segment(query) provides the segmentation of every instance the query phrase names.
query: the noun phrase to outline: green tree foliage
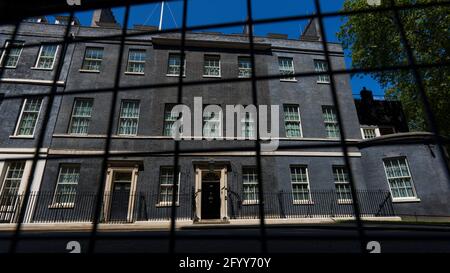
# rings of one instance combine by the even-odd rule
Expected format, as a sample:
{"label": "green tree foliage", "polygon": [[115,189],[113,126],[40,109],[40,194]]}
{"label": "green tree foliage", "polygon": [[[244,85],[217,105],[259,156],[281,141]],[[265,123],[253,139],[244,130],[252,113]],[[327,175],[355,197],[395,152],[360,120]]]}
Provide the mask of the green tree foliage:
{"label": "green tree foliage", "polygon": [[[345,18],[342,26],[337,36],[346,50],[351,53],[353,68],[371,68],[404,65],[408,64],[407,54],[401,40],[400,34],[393,12],[380,11],[371,13],[356,14]],[[399,9],[400,18],[406,33],[406,37],[418,64],[433,64],[450,62],[450,6],[447,0],[395,0],[395,5],[403,8]],[[410,70],[377,72],[370,74],[387,90],[386,95],[398,98],[402,102],[411,130],[429,130],[420,94],[413,75]],[[420,69],[420,74],[433,111],[442,135],[450,137],[450,67],[444,66],[437,68]],[[376,11],[376,7],[369,6],[366,0],[346,0],[344,4],[344,11],[351,11],[372,8]],[[447,3],[446,5],[423,8],[406,8],[406,4]],[[387,7],[391,5],[391,0],[382,0],[382,7]]]}

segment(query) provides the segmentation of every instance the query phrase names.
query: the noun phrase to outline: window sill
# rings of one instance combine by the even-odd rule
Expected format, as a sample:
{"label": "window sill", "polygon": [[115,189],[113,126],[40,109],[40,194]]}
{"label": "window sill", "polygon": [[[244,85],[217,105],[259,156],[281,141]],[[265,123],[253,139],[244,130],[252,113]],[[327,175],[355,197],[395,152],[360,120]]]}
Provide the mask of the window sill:
{"label": "window sill", "polygon": [[332,83],[328,82],[317,81],[317,84],[322,84],[329,85]]}
{"label": "window sill", "polygon": [[294,79],[280,79],[280,82],[291,82],[294,83],[299,81],[295,79]]}
{"label": "window sill", "polygon": [[353,203],[352,200],[337,200],[337,203],[340,204],[352,204]]}
{"label": "window sill", "polygon": [[27,136],[23,135],[25,136],[17,135],[10,135],[9,138],[16,139],[34,139],[34,135],[30,136]]}
{"label": "window sill", "polygon": [[129,75],[144,76],[145,74],[146,73],[137,72],[124,72],[125,75]]}
{"label": "window sill", "polygon": [[[170,202],[163,202],[156,204],[156,207],[159,208],[168,207],[172,207],[172,203]],[[177,201],[175,205],[176,206],[177,206],[178,208],[179,204]]]}
{"label": "window sill", "polygon": [[299,201],[295,201],[294,199],[293,204],[296,205],[314,205],[314,202],[311,200]]}
{"label": "window sill", "polygon": [[18,67],[16,66],[14,67],[0,66],[0,69],[15,69]]}
{"label": "window sill", "polygon": [[421,199],[417,198],[393,198],[392,202],[395,203],[416,203],[421,202]]}
{"label": "window sill", "polygon": [[100,73],[100,71],[98,70],[88,70],[80,69],[79,72],[84,73]]}
{"label": "window sill", "polygon": [[52,71],[53,70],[53,66],[52,68],[44,68],[34,67],[30,67],[31,70],[37,70]]}
{"label": "window sill", "polygon": [[203,75],[203,78],[221,78],[221,75],[216,76],[212,75]]}
{"label": "window sill", "polygon": [[[175,74],[166,74],[166,77],[179,77],[179,75]],[[187,76],[185,75],[181,76],[184,78]]]}
{"label": "window sill", "polygon": [[50,209],[73,209],[75,207],[74,203],[70,203],[64,204],[54,203],[56,204],[52,204],[47,207]]}

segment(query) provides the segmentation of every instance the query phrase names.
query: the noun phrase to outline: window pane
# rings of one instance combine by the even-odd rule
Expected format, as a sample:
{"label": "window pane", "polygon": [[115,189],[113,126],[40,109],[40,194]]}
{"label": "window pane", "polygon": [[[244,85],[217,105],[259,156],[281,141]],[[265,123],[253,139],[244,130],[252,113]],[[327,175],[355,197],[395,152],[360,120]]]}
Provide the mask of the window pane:
{"label": "window pane", "polygon": [[23,106],[22,111],[19,122],[19,125],[16,132],[16,135],[21,136],[31,136],[34,134],[35,128],[39,114],[42,102],[42,98],[34,98],[32,99],[26,99]]}
{"label": "window pane", "polygon": [[258,177],[257,173],[256,168],[252,167],[244,167],[243,170],[243,175],[242,179],[243,183],[243,201],[252,202],[258,202],[259,198],[258,193]]}
{"label": "window pane", "polygon": [[302,137],[301,126],[299,108],[299,106],[297,105],[284,105],[284,114],[285,124],[286,136],[289,137]]}
{"label": "window pane", "polygon": [[121,110],[119,120],[119,125],[118,134],[121,135],[135,135],[137,134],[140,106],[139,101],[135,101],[126,100],[122,101]]}
{"label": "window pane", "polygon": [[7,41],[5,44],[5,49],[2,53],[1,59],[1,65],[10,68],[15,68],[17,65],[22,51],[23,45],[25,43],[16,41],[15,42]]}
{"label": "window pane", "polygon": [[[174,190],[173,187],[174,172],[173,167],[161,167],[160,172],[160,186],[159,199],[159,203],[171,203],[172,201],[172,194]],[[179,172],[178,173],[176,178],[176,182],[177,186],[175,189],[175,193],[177,196],[177,201],[178,203],[179,193],[179,182],[180,184],[179,177],[180,179]]]}
{"label": "window pane", "polygon": [[323,111],[323,117],[325,125],[326,133],[328,138],[340,138],[340,133],[339,124],[338,124],[336,112],[333,106],[324,106],[322,107]]}
{"label": "window pane", "polygon": [[103,48],[93,48],[87,47],[89,48],[86,48],[85,56],[82,67],[83,70],[92,71],[100,71],[100,68],[103,56]]}
{"label": "window pane", "polygon": [[18,193],[20,185],[23,175],[25,167],[25,161],[19,161],[15,162],[9,162],[5,164],[6,168],[6,173],[3,179],[1,187],[0,198],[0,206],[8,206],[13,205],[18,198]]}
{"label": "window pane", "polygon": [[279,57],[278,62],[279,60],[279,70],[281,75],[288,76],[286,77],[280,78],[283,80],[295,80],[295,77],[291,76],[295,73],[294,69],[293,58],[283,57]]}
{"label": "window pane", "polygon": [[[170,54],[169,55],[167,73],[168,75],[172,75],[179,76],[181,68],[181,55],[179,54],[172,53]],[[186,60],[184,60],[183,67],[183,75],[187,74],[186,73]]]}
{"label": "window pane", "polygon": [[[322,60],[314,60],[315,67],[315,71],[318,72],[327,72],[328,70],[328,65],[326,61]],[[325,75],[319,75],[318,78],[318,82],[323,83],[329,83],[330,81],[330,80],[329,76],[324,74]]]}
{"label": "window pane", "polygon": [[251,76],[252,71],[251,60],[249,57],[239,57],[238,60],[238,77],[241,78],[250,78]]}
{"label": "window pane", "polygon": [[76,165],[62,165],[60,168],[60,172],[55,190],[54,203],[59,204],[72,204],[75,202],[76,190],[77,185],[79,181],[80,175],[80,167]]}
{"label": "window pane", "polygon": [[76,99],[74,105],[69,133],[72,134],[87,134],[90,121],[93,103],[93,99]]}
{"label": "window pane", "polygon": [[146,54],[145,50],[135,50],[131,49],[129,52],[127,68],[126,72],[137,73],[144,73],[145,67],[145,62]]}
{"label": "window pane", "polygon": [[387,177],[393,198],[409,198],[416,197],[412,179],[407,163],[406,158],[397,158],[395,159],[388,159],[384,160],[384,163]]}
{"label": "window pane", "polygon": [[294,202],[297,201],[311,201],[309,186],[308,176],[306,167],[290,167],[291,177],[292,190],[293,194],[293,198]]}
{"label": "window pane", "polygon": [[51,69],[53,66],[57,50],[57,46],[55,45],[43,45],[41,48],[40,55],[38,60],[37,65],[38,68]]}
{"label": "window pane", "polygon": [[218,56],[205,56],[204,59],[204,75],[207,76],[220,76],[220,57]]}

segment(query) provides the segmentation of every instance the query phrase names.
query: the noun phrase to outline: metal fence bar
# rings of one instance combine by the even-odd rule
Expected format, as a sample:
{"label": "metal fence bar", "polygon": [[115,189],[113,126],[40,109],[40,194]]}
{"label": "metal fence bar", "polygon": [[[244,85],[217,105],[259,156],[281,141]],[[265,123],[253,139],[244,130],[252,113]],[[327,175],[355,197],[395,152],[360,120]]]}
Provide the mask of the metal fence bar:
{"label": "metal fence bar", "polygon": [[113,131],[113,124],[119,89],[120,85],[120,81],[122,65],[123,55],[125,44],[125,35],[127,31],[129,18],[130,5],[128,3],[125,7],[124,19],[122,29],[122,36],[120,42],[115,78],[114,83],[114,91],[111,99],[110,110],[108,117],[108,122],[107,137],[106,142],[104,148],[104,154],[102,160],[102,164],[100,176],[99,186],[97,194],[97,198],[95,208],[95,213],[93,219],[93,225],[89,242],[88,249],[88,253],[92,253],[95,252],[96,235],[97,235],[98,226],[102,209],[102,204],[103,194],[106,190],[104,188],[106,184],[106,174],[107,170]]}
{"label": "metal fence bar", "polygon": [[[347,144],[346,141],[346,134],[341,113],[337,90],[335,84],[335,77],[329,73],[331,91],[332,95],[333,103],[336,108],[337,119],[340,131],[340,137],[342,148],[344,155],[345,167],[347,168],[353,202],[352,202],[354,211],[355,213],[357,230],[360,238],[360,243],[361,251],[363,254],[366,250],[365,248],[366,242],[366,238],[363,225],[360,214],[360,209],[358,201],[358,197],[356,191],[356,184],[354,179],[352,167]],[[320,33],[322,37],[322,46],[325,54],[325,58],[328,65],[329,70],[333,70],[330,54],[326,37],[325,26],[323,19],[322,14],[321,8],[319,0],[314,1],[319,23],[320,29]]]}
{"label": "metal fence bar", "polygon": [[26,204],[21,207],[18,220],[15,231],[12,236],[9,251],[11,253],[15,253],[17,248],[18,243],[20,239],[20,235],[22,223],[25,217],[26,208],[28,204],[33,179],[35,174],[36,168],[39,158],[40,150],[44,144],[45,134],[50,116],[51,111],[55,96],[54,95],[57,91],[58,86],[57,82],[59,79],[63,67],[67,49],[67,45],[66,41],[70,39],[69,35],[71,27],[71,22],[74,16],[74,11],[72,10],[69,16],[69,22],[66,27],[64,35],[64,43],[61,51],[61,55],[57,63],[56,69],[51,87],[50,94],[47,104],[44,110],[42,126],[39,132],[36,143],[35,150],[29,174],[25,181],[26,181],[26,185],[24,198],[22,202]]}

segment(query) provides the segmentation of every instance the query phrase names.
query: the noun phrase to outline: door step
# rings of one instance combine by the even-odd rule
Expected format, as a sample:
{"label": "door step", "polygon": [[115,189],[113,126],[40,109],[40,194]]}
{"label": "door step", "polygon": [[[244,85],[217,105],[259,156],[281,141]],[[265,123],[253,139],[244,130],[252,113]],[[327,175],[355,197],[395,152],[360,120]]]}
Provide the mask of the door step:
{"label": "door step", "polygon": [[205,220],[207,219],[204,220],[194,221],[194,224],[229,224],[230,222],[229,220],[213,219],[209,219]]}

